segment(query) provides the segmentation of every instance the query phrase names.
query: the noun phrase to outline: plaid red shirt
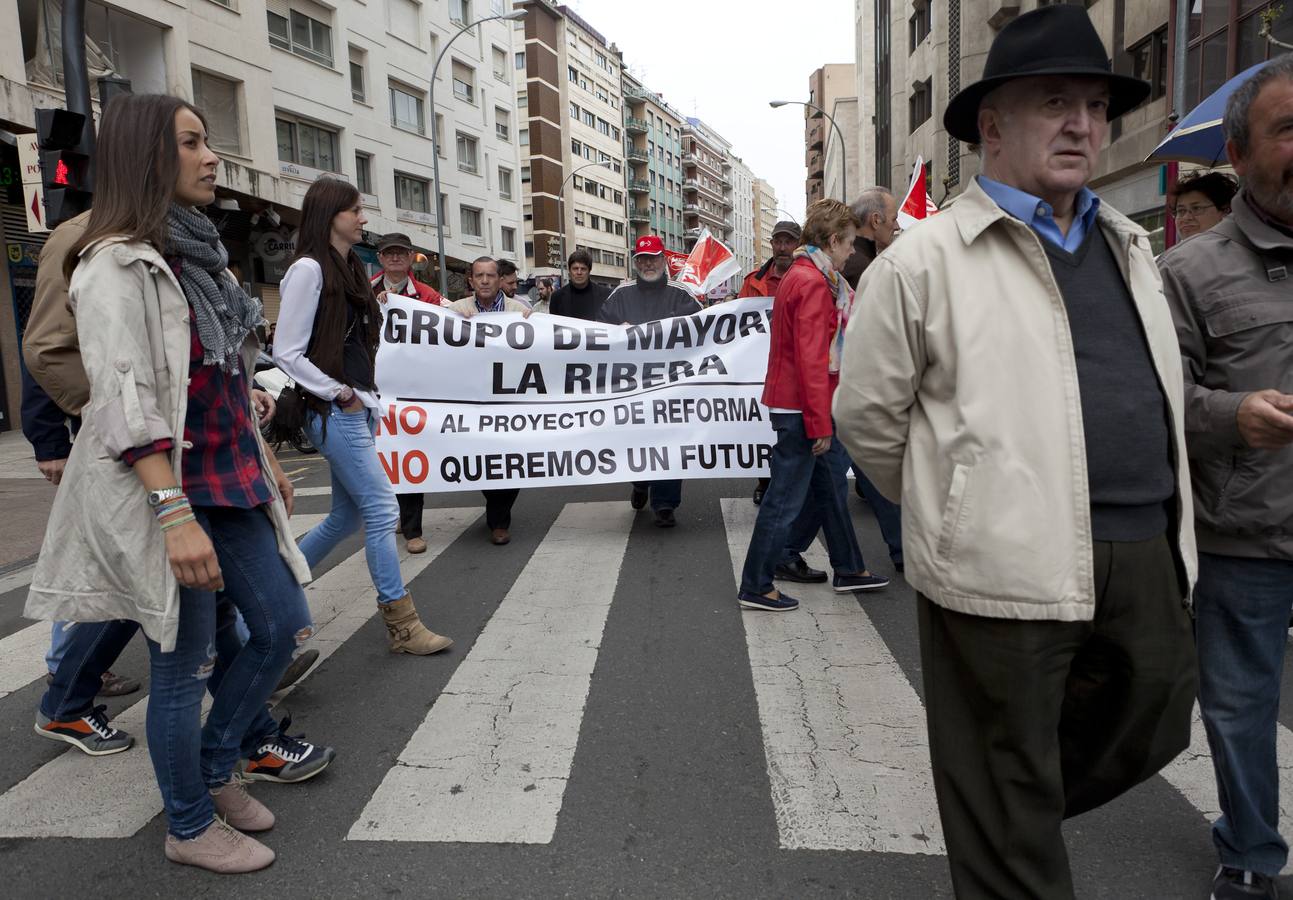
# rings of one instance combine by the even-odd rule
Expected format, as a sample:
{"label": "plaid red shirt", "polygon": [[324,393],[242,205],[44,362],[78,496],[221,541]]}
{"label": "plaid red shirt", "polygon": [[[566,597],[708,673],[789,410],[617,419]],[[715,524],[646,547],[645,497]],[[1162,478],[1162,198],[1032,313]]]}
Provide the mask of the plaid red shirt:
{"label": "plaid red shirt", "polygon": [[[204,350],[199,338],[195,318],[190,310],[191,333],[188,402],[183,439],[187,446],[181,461],[182,486],[192,506],[252,508],[271,501],[272,493],[261,468],[255,423],[248,402],[247,373],[240,368],[237,374],[226,373],[220,366],[203,365]],[[174,449],[174,440],[165,439],[123,452],[122,459],[130,466],[143,457]]]}

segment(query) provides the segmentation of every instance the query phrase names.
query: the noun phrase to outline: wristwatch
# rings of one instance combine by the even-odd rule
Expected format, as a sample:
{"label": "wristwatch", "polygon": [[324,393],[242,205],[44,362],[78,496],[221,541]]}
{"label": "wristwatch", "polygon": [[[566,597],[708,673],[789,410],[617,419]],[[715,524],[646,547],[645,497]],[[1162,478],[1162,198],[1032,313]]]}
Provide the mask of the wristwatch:
{"label": "wristwatch", "polygon": [[149,505],[154,508],[167,501],[183,495],[184,492],[182,487],[175,486],[158,490],[150,491],[147,496]]}

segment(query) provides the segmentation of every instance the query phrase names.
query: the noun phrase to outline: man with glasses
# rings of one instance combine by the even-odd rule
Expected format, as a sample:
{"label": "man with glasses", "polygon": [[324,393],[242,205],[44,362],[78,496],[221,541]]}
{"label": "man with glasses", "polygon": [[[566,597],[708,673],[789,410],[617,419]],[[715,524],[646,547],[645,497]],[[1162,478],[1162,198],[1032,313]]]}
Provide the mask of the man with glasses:
{"label": "man with glasses", "polygon": [[[417,281],[412,274],[414,255],[413,245],[406,234],[392,233],[384,236],[378,244],[378,255],[383,271],[372,279],[372,287],[383,304],[387,293],[404,296],[435,305],[447,305],[441,294],[429,285]],[[426,552],[427,544],[423,537],[422,517],[424,505],[424,494],[399,493],[397,497],[400,511],[400,532],[404,537],[408,552],[414,554]]]}

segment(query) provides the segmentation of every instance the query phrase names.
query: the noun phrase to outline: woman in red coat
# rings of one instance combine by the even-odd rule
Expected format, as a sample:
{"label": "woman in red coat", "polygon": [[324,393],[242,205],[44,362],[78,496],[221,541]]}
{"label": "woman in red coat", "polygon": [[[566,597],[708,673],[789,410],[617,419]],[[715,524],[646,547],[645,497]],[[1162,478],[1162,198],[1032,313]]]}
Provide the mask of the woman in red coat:
{"label": "woman in red coat", "polygon": [[803,228],[803,244],[794,252],[794,261],[778,287],[773,312],[769,357],[763,398],[778,438],[771,457],[771,482],[761,504],[743,570],[737,601],[745,608],[779,611],[796,610],[799,601],[777,590],[773,583],[793,530],[822,524],[834,573],[833,588],[840,593],[885,587],[888,580],[867,572],[848,510],[846,473],[850,464],[846,452],[835,437],[830,405],[837,382],[843,333],[853,293],[839,270],[851,254],[859,221],[845,204],[835,200],[820,200],[810,206]]}

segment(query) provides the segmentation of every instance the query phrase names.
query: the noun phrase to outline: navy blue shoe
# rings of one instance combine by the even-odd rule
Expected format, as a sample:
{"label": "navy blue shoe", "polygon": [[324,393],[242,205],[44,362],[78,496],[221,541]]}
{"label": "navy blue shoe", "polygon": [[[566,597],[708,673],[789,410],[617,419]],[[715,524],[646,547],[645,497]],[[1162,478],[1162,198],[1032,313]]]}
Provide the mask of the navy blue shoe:
{"label": "navy blue shoe", "polygon": [[837,574],[833,578],[833,588],[835,592],[842,593],[875,590],[888,586],[890,582],[888,578],[872,574],[843,575]]}
{"label": "navy blue shoe", "polygon": [[770,611],[791,611],[797,609],[799,605],[798,600],[781,592],[779,598],[773,599],[757,593],[742,590],[738,592],[738,604],[743,608]]}

